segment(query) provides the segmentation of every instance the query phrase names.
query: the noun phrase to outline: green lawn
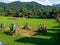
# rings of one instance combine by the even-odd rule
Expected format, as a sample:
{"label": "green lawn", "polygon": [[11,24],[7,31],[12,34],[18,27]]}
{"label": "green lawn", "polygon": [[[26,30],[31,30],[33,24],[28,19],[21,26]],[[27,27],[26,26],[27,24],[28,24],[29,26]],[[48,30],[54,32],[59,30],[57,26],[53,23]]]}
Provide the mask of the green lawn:
{"label": "green lawn", "polygon": [[44,23],[47,27],[48,28],[48,32],[46,33],[37,33],[35,36],[31,37],[26,37],[19,35],[13,37],[8,35],[2,31],[0,31],[0,41],[7,45],[60,45],[59,42],[60,44],[60,27],[58,23],[57,24],[56,20],[52,19],[32,19],[28,18],[20,19],[17,20],[16,18],[16,20],[12,19],[7,19],[10,17],[4,17],[0,16],[0,23],[3,23],[1,22],[5,23],[6,27],[10,27],[9,26],[12,22],[16,22],[19,23],[20,26],[23,26],[27,21],[31,27],[35,29],[39,26],[40,23]]}

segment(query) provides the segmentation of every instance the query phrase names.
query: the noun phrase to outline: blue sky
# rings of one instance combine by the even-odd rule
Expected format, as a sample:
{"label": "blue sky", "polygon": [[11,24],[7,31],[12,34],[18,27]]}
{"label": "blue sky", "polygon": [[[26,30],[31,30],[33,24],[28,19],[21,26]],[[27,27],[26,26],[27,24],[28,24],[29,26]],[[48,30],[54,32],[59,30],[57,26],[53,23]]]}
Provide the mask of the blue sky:
{"label": "blue sky", "polygon": [[6,2],[7,3],[15,1],[27,2],[29,2],[34,1],[44,5],[51,5],[56,4],[60,4],[60,0],[0,0],[0,2]]}

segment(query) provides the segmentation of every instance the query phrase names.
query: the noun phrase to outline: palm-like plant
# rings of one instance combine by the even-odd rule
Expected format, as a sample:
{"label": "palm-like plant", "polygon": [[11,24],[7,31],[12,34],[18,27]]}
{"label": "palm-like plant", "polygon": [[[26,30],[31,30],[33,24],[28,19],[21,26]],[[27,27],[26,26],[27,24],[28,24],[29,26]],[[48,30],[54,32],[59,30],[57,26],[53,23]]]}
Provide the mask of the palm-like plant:
{"label": "palm-like plant", "polygon": [[0,24],[0,29],[3,30],[4,30],[5,26],[5,24],[3,23]]}
{"label": "palm-like plant", "polygon": [[29,30],[30,29],[28,23],[26,23],[23,28],[24,29]]}
{"label": "palm-like plant", "polygon": [[40,26],[38,28],[38,32],[47,32],[47,29],[44,24],[40,24]]}
{"label": "palm-like plant", "polygon": [[16,23],[11,23],[10,28],[10,32],[11,30],[10,34],[12,35],[16,33],[17,25]]}
{"label": "palm-like plant", "polygon": [[11,23],[10,30],[12,31],[16,30],[17,26],[15,23]]}

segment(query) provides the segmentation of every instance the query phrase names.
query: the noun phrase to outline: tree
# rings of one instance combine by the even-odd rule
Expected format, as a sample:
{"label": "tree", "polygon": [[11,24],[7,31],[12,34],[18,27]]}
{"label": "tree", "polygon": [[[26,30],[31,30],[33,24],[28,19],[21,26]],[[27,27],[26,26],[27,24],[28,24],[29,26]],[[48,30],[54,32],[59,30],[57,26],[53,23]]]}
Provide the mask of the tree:
{"label": "tree", "polygon": [[40,25],[37,30],[39,32],[47,32],[47,29],[45,25],[44,24],[40,24]]}
{"label": "tree", "polygon": [[13,10],[9,9],[5,12],[5,16],[14,16],[14,14]]}
{"label": "tree", "polygon": [[34,17],[33,14],[32,10],[29,10],[28,13],[28,18],[32,18],[31,17],[33,18]]}
{"label": "tree", "polygon": [[16,11],[15,15],[13,16],[16,17],[20,17],[19,12],[20,11]]}
{"label": "tree", "polygon": [[59,14],[59,8],[57,6],[53,5],[52,12],[53,17],[56,17],[57,14]]}
{"label": "tree", "polygon": [[2,8],[4,9],[3,12],[6,12],[7,11],[7,7],[5,6]]}
{"label": "tree", "polygon": [[42,18],[40,17],[42,17],[42,13],[41,9],[37,9],[37,13],[38,17]]}
{"label": "tree", "polygon": [[44,8],[41,9],[42,13],[41,17],[43,18],[47,18],[48,13],[48,9]]}
{"label": "tree", "polygon": [[59,22],[60,24],[60,14],[57,14],[56,18],[57,22]]}
{"label": "tree", "polygon": [[25,17],[23,16],[27,15],[27,9],[24,7],[23,7],[18,11],[20,12],[20,16]]}
{"label": "tree", "polygon": [[47,9],[45,9],[44,14],[45,18],[48,18],[49,14],[49,10]]}

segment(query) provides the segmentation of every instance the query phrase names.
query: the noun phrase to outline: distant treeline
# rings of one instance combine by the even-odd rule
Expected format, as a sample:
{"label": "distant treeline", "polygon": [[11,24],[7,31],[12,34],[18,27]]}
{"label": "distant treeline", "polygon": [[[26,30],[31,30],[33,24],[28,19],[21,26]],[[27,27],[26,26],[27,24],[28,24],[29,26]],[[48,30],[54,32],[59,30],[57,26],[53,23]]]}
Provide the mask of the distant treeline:
{"label": "distant treeline", "polygon": [[[28,3],[23,3],[23,4],[22,3],[21,4],[16,2],[12,4],[12,3],[8,5],[8,7],[6,6],[6,4],[5,5],[3,4],[3,8],[1,8],[2,6],[1,6],[2,4],[0,4],[0,16],[12,16],[12,17],[27,17],[27,18],[55,18],[57,14],[60,14],[60,8],[54,5],[51,7],[51,6],[47,6],[47,9],[46,6],[44,6],[34,2],[31,2],[31,4],[29,3],[29,4]],[[9,6],[11,6],[10,9]],[[19,5],[21,5],[20,7]],[[28,6],[27,8],[26,6]],[[19,9],[19,7],[21,8]],[[30,7],[32,8],[30,9]],[[22,5],[25,4],[25,5]],[[30,6],[29,5],[30,4]],[[39,7],[41,7],[39,8]],[[16,3],[16,4],[15,3]],[[19,5],[18,5],[19,4]],[[12,6],[11,5],[12,5]],[[18,5],[18,6],[17,6]],[[13,6],[14,6],[14,7]],[[24,6],[24,7],[23,6]],[[13,7],[13,8],[12,7]],[[38,7],[38,8],[37,7]],[[49,7],[49,8],[48,8]]]}

